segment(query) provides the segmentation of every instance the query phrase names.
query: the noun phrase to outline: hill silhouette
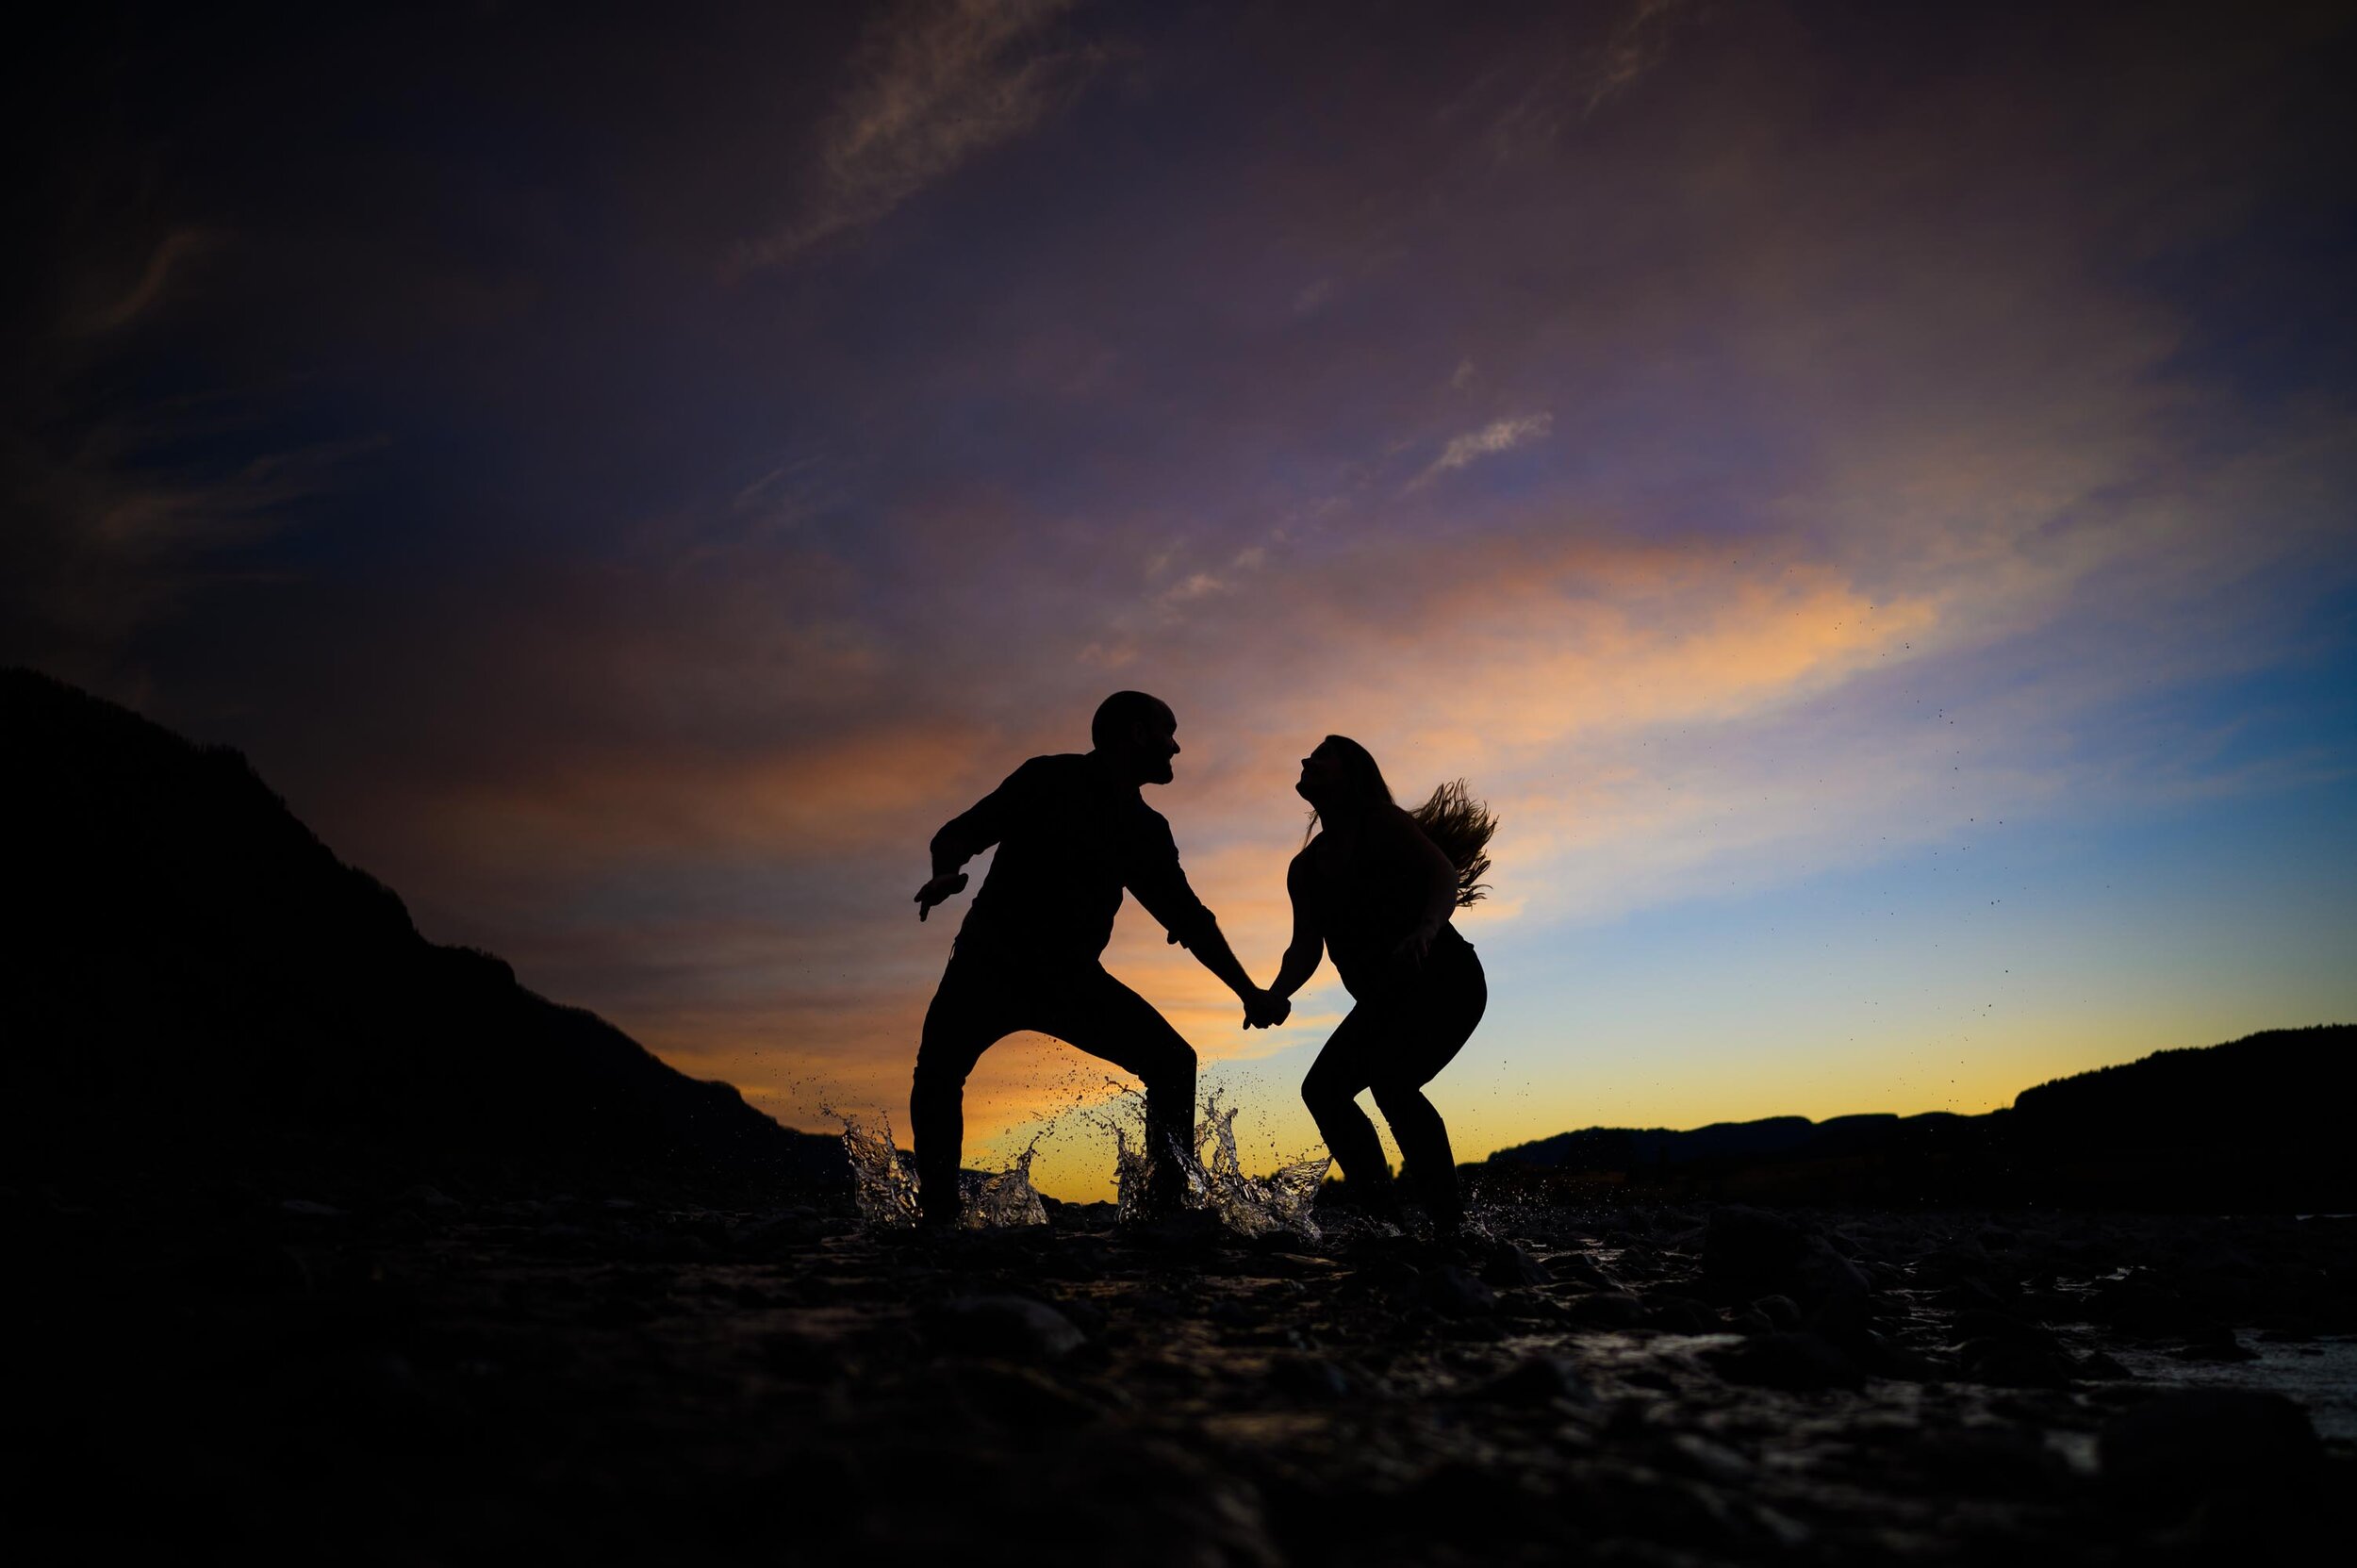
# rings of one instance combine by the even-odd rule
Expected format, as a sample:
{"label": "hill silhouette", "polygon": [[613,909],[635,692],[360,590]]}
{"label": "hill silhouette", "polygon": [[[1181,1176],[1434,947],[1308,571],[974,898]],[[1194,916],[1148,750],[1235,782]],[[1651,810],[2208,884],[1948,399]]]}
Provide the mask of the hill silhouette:
{"label": "hill silhouette", "polygon": [[33,1168],[129,1169],[163,1163],[194,1170],[312,1167],[427,1180],[834,1182],[844,1166],[835,1140],[789,1131],[746,1104],[732,1086],[684,1077],[602,1019],[529,992],[496,956],[425,941],[392,890],[334,856],[232,749],[195,745],[124,708],[27,669],[0,670],[0,731],[8,740],[0,795],[9,842],[5,956],[0,956],[0,1117],[14,1155]]}
{"label": "hill silhouette", "polygon": [[2212,1047],[2167,1050],[2025,1089],[2011,1107],[1981,1114],[1854,1115],[1816,1123],[1797,1116],[1719,1124],[1690,1131],[1591,1128],[1498,1150],[1484,1165],[1493,1190],[1515,1185],[1519,1171],[1543,1171],[1597,1184],[1668,1187],[1714,1196],[1819,1202],[2053,1204],[2082,1207],[2221,1212],[2347,1211],[2357,1207],[2357,1144],[2346,1136],[2346,1109],[2357,1085],[2357,1026],[2269,1031]]}

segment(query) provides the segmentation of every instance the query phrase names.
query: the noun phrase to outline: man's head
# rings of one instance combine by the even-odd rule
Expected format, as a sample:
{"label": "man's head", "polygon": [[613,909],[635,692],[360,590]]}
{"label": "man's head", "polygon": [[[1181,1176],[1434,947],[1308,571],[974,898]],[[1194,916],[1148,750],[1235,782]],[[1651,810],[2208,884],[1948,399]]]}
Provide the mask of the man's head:
{"label": "man's head", "polygon": [[1176,720],[1171,709],[1158,699],[1138,691],[1120,691],[1105,699],[1093,716],[1091,731],[1093,748],[1124,777],[1142,784],[1167,784],[1174,778],[1171,761],[1180,750],[1175,738]]}

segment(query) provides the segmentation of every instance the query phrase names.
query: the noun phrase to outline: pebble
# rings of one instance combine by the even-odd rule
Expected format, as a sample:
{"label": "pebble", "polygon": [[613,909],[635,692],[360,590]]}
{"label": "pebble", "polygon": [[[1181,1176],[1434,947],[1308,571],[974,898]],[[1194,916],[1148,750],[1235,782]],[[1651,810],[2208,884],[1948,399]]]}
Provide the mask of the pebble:
{"label": "pebble", "polygon": [[1071,1320],[1048,1305],[1021,1296],[972,1296],[950,1300],[928,1314],[927,1338],[935,1349],[952,1353],[1017,1361],[1055,1361],[1066,1356],[1085,1344],[1085,1336]]}

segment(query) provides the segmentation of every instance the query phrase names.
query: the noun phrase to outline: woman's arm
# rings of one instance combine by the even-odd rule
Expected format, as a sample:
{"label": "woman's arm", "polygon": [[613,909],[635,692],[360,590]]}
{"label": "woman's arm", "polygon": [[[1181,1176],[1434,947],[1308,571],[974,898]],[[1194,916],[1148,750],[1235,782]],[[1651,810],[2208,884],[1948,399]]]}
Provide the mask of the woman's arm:
{"label": "woman's arm", "polygon": [[1294,914],[1293,934],[1270,994],[1278,999],[1288,999],[1313,976],[1324,955],[1324,940],[1316,916],[1308,850],[1295,856],[1288,869],[1287,887]]}
{"label": "woman's arm", "polygon": [[1431,943],[1449,921],[1457,905],[1459,884],[1459,868],[1403,811],[1398,818],[1412,872],[1422,878],[1425,893],[1417,924],[1394,949],[1394,957],[1411,965],[1421,963]]}

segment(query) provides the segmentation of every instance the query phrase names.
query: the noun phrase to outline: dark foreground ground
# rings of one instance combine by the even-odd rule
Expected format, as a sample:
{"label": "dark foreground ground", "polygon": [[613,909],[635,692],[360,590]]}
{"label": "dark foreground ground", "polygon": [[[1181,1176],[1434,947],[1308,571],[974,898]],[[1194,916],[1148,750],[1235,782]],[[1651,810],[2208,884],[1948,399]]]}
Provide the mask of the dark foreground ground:
{"label": "dark foreground ground", "polygon": [[590,1197],[466,1202],[426,1188],[392,1198],[222,1189],[124,1207],[23,1190],[7,1196],[19,1260],[9,1391],[11,1534],[39,1562],[122,1558],[406,1563],[585,1560],[1175,1564],[2307,1561],[2349,1540],[2356,1285],[2349,1222],[1788,1212],[1701,1207],[1492,1213],[1496,1246],[1453,1258],[1376,1236],[1243,1240],[1192,1227],[1125,1233],[1103,1208],[1059,1208],[1053,1228],[923,1244],[816,1207],[724,1209]]}

